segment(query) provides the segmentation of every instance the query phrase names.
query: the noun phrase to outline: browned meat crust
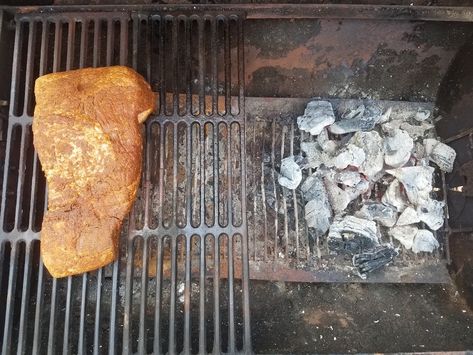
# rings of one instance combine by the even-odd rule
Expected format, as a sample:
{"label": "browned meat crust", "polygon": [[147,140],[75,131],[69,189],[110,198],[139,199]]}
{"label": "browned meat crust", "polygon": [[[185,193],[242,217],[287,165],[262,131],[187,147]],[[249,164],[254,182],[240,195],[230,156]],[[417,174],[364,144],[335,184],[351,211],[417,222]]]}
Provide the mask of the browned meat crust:
{"label": "browned meat crust", "polygon": [[123,220],[129,211],[136,196],[141,173],[142,145],[141,124],[155,108],[155,97],[149,86],[143,78],[130,68],[117,66],[105,68],[90,68],[46,75],[37,79],[35,85],[36,106],[33,123],[34,144],[48,182],[48,208],[43,221],[41,236],[41,251],[44,264],[54,277],[63,277],[96,269],[113,261],[117,255],[119,233]]}

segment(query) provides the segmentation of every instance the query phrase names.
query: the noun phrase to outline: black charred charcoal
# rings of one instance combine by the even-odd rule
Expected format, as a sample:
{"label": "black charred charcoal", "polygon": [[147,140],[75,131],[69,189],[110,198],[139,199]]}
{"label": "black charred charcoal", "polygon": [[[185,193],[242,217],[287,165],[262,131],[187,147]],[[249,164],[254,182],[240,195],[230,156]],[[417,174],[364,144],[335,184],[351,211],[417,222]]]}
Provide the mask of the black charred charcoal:
{"label": "black charred charcoal", "polygon": [[330,250],[341,254],[345,254],[352,255],[361,253],[366,250],[371,250],[375,247],[375,243],[372,239],[362,236],[356,236],[352,238],[343,239],[337,238],[328,238],[328,245]]}
{"label": "black charred charcoal", "polygon": [[389,245],[385,245],[376,248],[372,250],[357,254],[353,255],[353,265],[358,268],[361,277],[366,277],[367,273],[377,270],[391,262],[398,254],[398,253],[394,248]]}

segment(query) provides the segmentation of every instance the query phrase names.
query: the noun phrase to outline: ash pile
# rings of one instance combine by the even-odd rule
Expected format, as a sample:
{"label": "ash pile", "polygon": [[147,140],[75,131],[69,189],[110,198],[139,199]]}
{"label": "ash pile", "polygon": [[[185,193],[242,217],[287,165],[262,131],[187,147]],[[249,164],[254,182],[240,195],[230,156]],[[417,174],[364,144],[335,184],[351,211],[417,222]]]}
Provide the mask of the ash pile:
{"label": "ash pile", "polygon": [[360,277],[366,278],[368,273],[390,264],[397,256],[401,248],[410,253],[432,253],[440,246],[435,233],[443,226],[445,215],[445,202],[435,198],[434,175],[441,171],[451,173],[456,155],[454,149],[439,141],[436,137],[431,111],[422,109],[412,112],[393,111],[391,107],[383,110],[376,101],[348,100],[340,103],[335,110],[330,102],[321,100],[309,101],[303,115],[297,118],[299,130],[310,133],[308,140],[301,142],[301,155],[282,158],[278,180],[279,184],[289,189],[299,189],[304,199],[306,224],[312,235],[326,239],[331,253],[349,255],[352,259],[352,264]]}

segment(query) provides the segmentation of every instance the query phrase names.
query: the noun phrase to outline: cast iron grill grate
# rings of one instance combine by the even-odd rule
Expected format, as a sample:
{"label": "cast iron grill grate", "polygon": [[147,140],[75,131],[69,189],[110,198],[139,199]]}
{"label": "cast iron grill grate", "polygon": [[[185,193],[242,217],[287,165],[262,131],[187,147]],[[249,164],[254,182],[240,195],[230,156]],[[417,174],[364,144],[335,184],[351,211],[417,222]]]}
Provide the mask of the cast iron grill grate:
{"label": "cast iron grill grate", "polygon": [[[243,42],[242,19],[239,14],[182,14],[118,13],[98,13],[18,14],[15,18],[15,37],[13,59],[11,97],[7,133],[6,157],[2,191],[0,249],[0,284],[5,293],[0,295],[1,335],[2,353],[112,353],[121,352],[190,353],[251,351],[249,320],[248,266],[246,218],[245,167],[245,122],[243,82]],[[78,68],[114,65],[131,65],[144,76],[158,95],[159,111],[146,122],[142,182],[136,203],[122,230],[120,259],[105,268],[79,276],[60,279],[51,279],[39,256],[41,222],[47,199],[44,176],[32,144],[31,124],[34,107],[34,78],[47,73]]]}

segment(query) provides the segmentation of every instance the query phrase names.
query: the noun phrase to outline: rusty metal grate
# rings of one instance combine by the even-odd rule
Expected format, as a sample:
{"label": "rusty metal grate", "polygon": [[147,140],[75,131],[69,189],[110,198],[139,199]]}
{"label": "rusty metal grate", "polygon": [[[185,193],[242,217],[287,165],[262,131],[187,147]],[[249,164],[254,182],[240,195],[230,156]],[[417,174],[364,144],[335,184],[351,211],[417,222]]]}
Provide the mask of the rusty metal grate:
{"label": "rusty metal grate", "polygon": [[[8,122],[0,220],[0,289],[0,314],[6,314],[0,321],[2,353],[107,353],[251,352],[249,306],[245,174],[245,121],[243,73],[243,32],[241,14],[216,14],[94,13],[43,13],[17,14],[14,20],[14,45],[11,95]],[[120,259],[105,268],[79,276],[60,279],[52,279],[40,260],[40,227],[47,199],[44,176],[32,144],[31,122],[34,107],[33,86],[35,78],[46,73],[84,67],[116,65],[131,65],[145,77],[159,95],[159,111],[146,122],[142,183],[138,198],[122,232]]]}

